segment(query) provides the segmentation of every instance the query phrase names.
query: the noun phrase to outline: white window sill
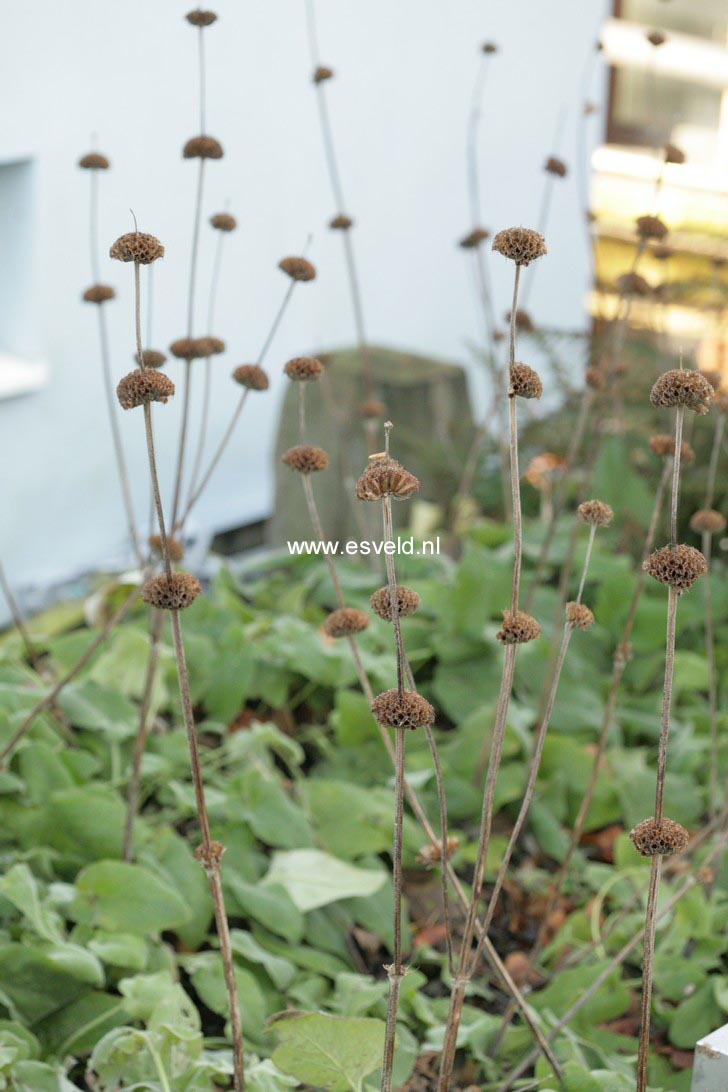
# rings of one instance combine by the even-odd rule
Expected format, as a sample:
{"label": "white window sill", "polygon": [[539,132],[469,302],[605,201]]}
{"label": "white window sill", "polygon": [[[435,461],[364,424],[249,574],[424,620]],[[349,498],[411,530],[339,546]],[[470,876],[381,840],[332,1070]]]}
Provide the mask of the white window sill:
{"label": "white window sill", "polygon": [[48,369],[46,364],[38,362],[31,362],[0,351],[0,401],[11,399],[38,391],[46,386],[48,379]]}

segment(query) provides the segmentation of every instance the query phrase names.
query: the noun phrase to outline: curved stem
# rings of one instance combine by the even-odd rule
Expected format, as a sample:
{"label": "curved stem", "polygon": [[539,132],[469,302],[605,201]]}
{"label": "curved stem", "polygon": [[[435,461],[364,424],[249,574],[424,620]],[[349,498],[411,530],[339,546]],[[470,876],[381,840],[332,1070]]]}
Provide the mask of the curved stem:
{"label": "curved stem", "polygon": [[4,567],[0,561],[0,587],[6,600],[9,609],[16,629],[17,629],[24,647],[27,659],[37,671],[41,660],[41,655],[31,637],[21,610],[13,594],[5,573]]}

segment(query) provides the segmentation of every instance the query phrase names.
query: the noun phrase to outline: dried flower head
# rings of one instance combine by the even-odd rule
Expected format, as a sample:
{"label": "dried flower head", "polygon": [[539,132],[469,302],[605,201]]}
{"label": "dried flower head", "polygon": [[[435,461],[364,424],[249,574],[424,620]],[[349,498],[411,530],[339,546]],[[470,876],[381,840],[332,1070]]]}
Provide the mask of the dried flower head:
{"label": "dried flower head", "polygon": [[487,229],[479,227],[475,227],[459,241],[459,246],[464,249],[476,249],[485,241],[490,237],[490,233]]}
{"label": "dried flower head", "polygon": [[514,227],[498,232],[493,240],[492,249],[519,265],[527,266],[533,261],[543,256],[547,253],[544,237],[538,232],[528,228]]}
{"label": "dried flower head", "polygon": [[664,147],[664,160],[666,163],[680,165],[685,163],[686,159],[685,153],[677,146],[668,142]]}
{"label": "dried flower head", "polygon": [[176,572],[169,575],[163,573],[153,576],[146,581],[142,589],[142,599],[149,605],[161,610],[177,611],[188,608],[201,592],[200,582],[192,574],[185,572]]}
{"label": "dried flower head", "polygon": [[213,228],[222,232],[229,233],[235,230],[237,226],[237,221],[234,216],[226,212],[221,212],[211,216],[209,222]]}
{"label": "dried flower head", "polygon": [[259,391],[263,391],[269,389],[269,379],[267,373],[260,366],[253,364],[246,364],[236,367],[231,375],[237,384],[252,390]]}
{"label": "dried flower head", "polygon": [[303,257],[297,256],[289,256],[281,260],[278,264],[279,268],[291,278],[295,281],[306,282],[316,279],[316,270],[313,264]]}
{"label": "dried flower head", "polygon": [[[398,617],[409,616],[415,613],[420,604],[420,597],[414,590],[404,586],[396,585],[396,610]],[[388,621],[392,621],[392,614],[389,587],[385,585],[372,594],[370,601],[372,608],[377,616]]]}
{"label": "dried flower head", "polygon": [[515,363],[509,367],[509,396],[531,399],[540,399],[543,392],[542,382],[537,372],[528,365],[521,363]]}
{"label": "dried flower head", "polygon": [[590,628],[594,623],[594,614],[586,605],[573,601],[569,601],[566,605],[565,611],[567,623],[574,629],[583,630]]}
{"label": "dried flower head", "polygon": [[375,718],[381,726],[398,729],[409,729],[413,730],[419,727],[431,726],[435,719],[435,711],[431,704],[414,691],[403,691],[401,698],[397,689],[390,689],[378,695],[373,702],[371,708]]}
{"label": "dried flower head", "polygon": [[224,151],[222,146],[218,140],[211,136],[203,134],[189,139],[185,144],[183,148],[183,158],[188,159],[207,159],[218,160],[224,157]]}
{"label": "dried flower head", "polygon": [[362,418],[371,419],[383,418],[386,414],[386,406],[382,402],[375,399],[368,399],[359,406],[359,414]]}
{"label": "dried flower head", "polygon": [[484,54],[488,55],[492,55],[498,51],[498,47],[494,42],[488,41],[482,44],[481,50]]}
{"label": "dried flower head", "polygon": [[[523,309],[516,309],[515,316],[515,324],[518,329],[525,333],[532,333],[535,329],[535,325],[529,313]],[[505,317],[507,322],[510,324],[511,316],[511,312],[507,311]],[[502,338],[494,338],[496,340],[502,340]]]}
{"label": "dried flower head", "polygon": [[[184,556],[184,548],[183,544],[179,539],[167,536],[167,546],[169,557],[172,562],[178,562],[182,560]],[[148,543],[151,552],[154,557],[163,558],[163,551],[161,535],[157,534],[149,536]]]}
{"label": "dried flower head", "polygon": [[602,390],[605,386],[606,381],[604,375],[604,374],[600,368],[591,366],[593,367],[588,368],[585,374],[585,381],[588,386],[595,390]]}
{"label": "dried flower head", "polygon": [[714,389],[700,372],[686,369],[673,369],[662,374],[657,380],[651,390],[650,401],[653,406],[662,407],[684,406],[700,415],[707,413],[714,396]]}
{"label": "dried flower head", "polygon": [[667,225],[659,217],[652,215],[642,215],[636,219],[636,227],[638,236],[643,239],[655,239],[659,241],[663,240],[669,232]]}
{"label": "dried flower head", "polygon": [[348,230],[353,227],[354,222],[352,218],[343,213],[339,213],[330,220],[329,227],[333,230]]}
{"label": "dried flower head", "polygon": [[185,17],[188,22],[195,27],[202,28],[212,25],[217,20],[218,16],[214,12],[207,10],[202,10],[198,8],[187,13]]}
{"label": "dried flower head", "polygon": [[559,158],[553,156],[549,156],[546,161],[544,167],[545,171],[555,176],[563,178],[567,175],[568,171],[566,163]]}
{"label": "dried flower head", "polygon": [[715,534],[720,533],[726,528],[726,519],[719,511],[712,509],[697,510],[690,519],[690,526],[692,530],[701,533]]}
{"label": "dried flower head", "polygon": [[[665,434],[656,434],[651,437],[649,441],[649,448],[655,454],[661,457],[673,456],[675,452],[675,441],[674,436]],[[681,446],[681,460],[691,464],[695,459],[695,454],[690,444],[686,441],[682,441]]]}
{"label": "dried flower head", "polygon": [[675,589],[680,593],[691,588],[698,578],[707,572],[707,563],[703,554],[693,547],[683,544],[667,545],[656,551],[643,563],[643,569],[657,581]]}
{"label": "dried flower head", "polygon": [[158,350],[152,349],[142,350],[141,361],[138,353],[134,354],[134,360],[138,365],[143,364],[144,367],[157,368],[161,367],[167,359],[166,354]]}
{"label": "dried flower head", "polygon": [[205,358],[213,355],[213,349],[209,338],[203,337],[196,338],[184,337],[173,341],[169,346],[171,354],[176,358],[189,361],[200,358]]}
{"label": "dried flower head", "polygon": [[671,258],[674,254],[674,250],[670,246],[664,245],[656,245],[651,251],[651,256],[658,261],[665,261]]}
{"label": "dried flower head", "polygon": [[400,500],[407,499],[419,489],[419,480],[395,460],[386,458],[372,459],[357,482],[355,490],[357,499],[367,501],[378,501],[388,495]]}
{"label": "dried flower head", "polygon": [[[442,844],[439,842],[428,843],[421,847],[417,855],[417,861],[426,867],[430,868],[442,859]],[[447,836],[446,846],[447,858],[450,859],[458,849],[460,844],[460,839],[454,835]]]}
{"label": "dried flower head", "polygon": [[123,409],[127,410],[152,402],[167,403],[168,399],[175,394],[175,387],[173,383],[164,373],[148,369],[138,369],[123,377],[117,385],[117,398]]}
{"label": "dried flower head", "polygon": [[305,382],[319,380],[323,374],[325,369],[320,360],[314,357],[298,357],[290,360],[284,366],[284,372],[292,381],[301,381]]}
{"label": "dried flower head", "polygon": [[110,160],[104,155],[97,152],[90,152],[83,155],[78,162],[78,166],[83,169],[90,170],[107,170],[110,166]]}
{"label": "dried flower head", "polygon": [[581,503],[578,507],[577,511],[579,519],[586,524],[596,526],[608,526],[612,521],[614,514],[613,510],[610,506],[599,500],[593,499]]}
{"label": "dried flower head", "polygon": [[648,281],[642,276],[635,272],[627,272],[617,277],[616,286],[619,292],[624,295],[628,295],[644,297],[649,296],[652,290]]}
{"label": "dried flower head", "polygon": [[121,235],[111,247],[109,253],[111,258],[124,262],[137,262],[143,265],[147,265],[164,256],[164,247],[157,238],[150,234],[136,231]]}
{"label": "dried flower head", "polygon": [[312,81],[317,85],[333,78],[334,72],[331,68],[321,65],[319,65],[314,71],[312,78]]}
{"label": "dried flower head", "polygon": [[341,638],[351,636],[365,630],[369,624],[369,616],[363,611],[353,608],[341,608],[329,613],[323,624],[324,632],[331,638]]}
{"label": "dried flower head", "polygon": [[630,833],[630,838],[635,848],[642,857],[662,856],[680,853],[686,848],[689,840],[689,834],[680,824],[675,821],[665,817],[660,820],[651,817],[639,823]]}
{"label": "dried flower head", "polygon": [[223,354],[226,350],[226,344],[223,339],[208,334],[203,340],[208,344],[210,351],[210,355],[218,355]]}
{"label": "dried flower head", "polygon": [[281,457],[281,461],[295,471],[304,474],[327,470],[329,463],[329,459],[327,453],[319,447],[304,444],[295,446],[287,450]]}
{"label": "dried flower head", "polygon": [[91,286],[85,290],[82,297],[84,301],[96,304],[101,304],[111,300],[116,297],[115,289],[111,286],[99,283]]}
{"label": "dried flower head", "polygon": [[503,614],[503,621],[500,629],[495,636],[502,644],[517,644],[526,643],[536,639],[540,636],[541,632],[540,626],[536,619],[524,612],[507,610]]}
{"label": "dried flower head", "polygon": [[667,36],[661,31],[656,29],[649,31],[646,35],[647,41],[654,47],[656,48],[664,44],[667,40]]}

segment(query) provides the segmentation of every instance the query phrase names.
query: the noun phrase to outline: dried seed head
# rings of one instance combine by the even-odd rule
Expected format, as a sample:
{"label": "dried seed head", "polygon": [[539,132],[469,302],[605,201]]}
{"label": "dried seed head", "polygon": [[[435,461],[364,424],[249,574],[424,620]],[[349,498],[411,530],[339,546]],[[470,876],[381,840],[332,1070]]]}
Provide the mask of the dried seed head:
{"label": "dried seed head", "polygon": [[355,491],[357,499],[367,501],[377,501],[388,495],[398,499],[407,499],[419,489],[419,480],[395,460],[384,458],[371,461],[357,482]]}
{"label": "dried seed head", "polygon": [[314,357],[300,357],[289,360],[284,367],[284,372],[292,381],[312,381],[319,380],[323,374],[325,369],[320,360]]}
{"label": "dried seed head", "polygon": [[647,40],[652,46],[656,48],[664,44],[667,40],[666,34],[659,30],[651,30],[646,35]]}
{"label": "dried seed head", "polygon": [[585,101],[583,107],[583,116],[590,116],[597,112],[597,105],[590,101]]}
{"label": "dried seed head", "polygon": [[329,223],[329,227],[333,230],[348,230],[353,226],[354,222],[352,218],[342,213],[340,213],[332,218]]}
{"label": "dried seed head", "polygon": [[326,470],[330,462],[327,453],[321,448],[306,444],[295,446],[287,450],[281,457],[281,461],[295,471],[304,474]]}
{"label": "dried seed head", "polygon": [[721,513],[713,509],[697,510],[690,519],[690,526],[692,530],[701,533],[715,534],[720,533],[726,528],[726,519]]}
{"label": "dried seed head", "polygon": [[542,382],[536,371],[528,365],[521,363],[515,363],[509,367],[509,396],[520,397],[528,399],[540,399],[543,392]]}
{"label": "dried seed head", "polygon": [[218,140],[211,136],[207,135],[201,135],[189,139],[185,144],[183,148],[183,159],[207,159],[218,160],[224,157],[224,151],[222,146]]}
{"label": "dried seed head", "polygon": [[585,381],[588,386],[595,390],[602,390],[605,386],[606,381],[603,373],[601,369],[597,367],[589,367],[585,374]]}
{"label": "dried seed head", "polygon": [[235,217],[225,211],[211,216],[209,222],[214,229],[227,233],[234,231],[237,226],[237,221]]}
{"label": "dried seed head", "polygon": [[267,374],[260,366],[253,364],[244,364],[235,368],[232,374],[234,380],[240,385],[249,389],[257,391],[263,391],[269,389],[269,379]]}
{"label": "dried seed head", "polygon": [[315,70],[312,77],[312,81],[317,85],[333,78],[334,74],[333,69],[320,65]]}
{"label": "dried seed head", "polygon": [[115,298],[116,294],[115,289],[110,286],[102,284],[94,284],[85,290],[82,297],[84,301],[96,304],[101,304]]}
{"label": "dried seed head", "polygon": [[[178,562],[182,560],[184,556],[184,547],[181,540],[167,536],[167,546],[170,560],[173,562]],[[154,557],[163,558],[162,537],[157,534],[149,536],[148,543],[151,552]]]}
{"label": "dried seed head", "polygon": [[481,50],[484,54],[489,55],[496,53],[498,50],[498,46],[494,43],[489,41],[482,44]]}
{"label": "dried seed head", "polygon": [[668,142],[664,147],[664,159],[666,163],[680,165],[685,163],[686,159],[685,153],[677,146]]}
{"label": "dried seed head", "polygon": [[111,258],[124,262],[136,262],[140,264],[147,265],[164,256],[164,247],[157,238],[150,234],[136,231],[121,235],[111,247],[109,253]]}
{"label": "dried seed head", "polygon": [[716,391],[720,388],[723,376],[721,370],[708,368],[701,368],[700,372]]}
{"label": "dried seed head", "polygon": [[536,639],[540,636],[541,632],[540,626],[536,619],[522,611],[513,612],[507,609],[503,614],[503,622],[501,628],[496,635],[497,640],[504,644],[517,644],[526,643]]}
{"label": "dried seed head", "polygon": [[146,349],[142,351],[141,361],[137,352],[134,356],[134,359],[137,364],[142,364],[146,367],[155,368],[161,367],[165,362],[167,358],[163,352],[153,349]]}
{"label": "dried seed head", "polygon": [[588,607],[581,603],[573,601],[567,603],[565,608],[566,620],[572,629],[584,630],[589,628],[595,623],[594,614]]}
{"label": "dried seed head", "polygon": [[668,235],[669,231],[667,225],[659,217],[652,215],[642,215],[636,219],[636,226],[638,237],[645,239],[655,239],[659,241],[663,240]]}
{"label": "dried seed head", "polygon": [[[417,861],[426,867],[431,867],[442,859],[442,845],[440,841],[433,843],[429,843],[421,847],[417,855]],[[459,847],[460,839],[455,835],[447,837],[446,848],[448,860],[452,857]]]}
{"label": "dried seed head", "polygon": [[684,406],[700,415],[707,413],[714,396],[713,386],[696,370],[674,369],[662,374],[657,380],[651,390],[650,401],[653,406],[662,407]]}
{"label": "dried seed head", "polygon": [[149,605],[161,610],[177,611],[189,607],[201,592],[200,582],[192,574],[185,572],[176,572],[169,575],[164,573],[153,576],[146,581],[142,589],[142,599]]}
{"label": "dried seed head", "polygon": [[172,381],[163,373],[148,369],[142,370],[138,369],[123,377],[117,385],[117,398],[123,409],[127,410],[152,402],[167,403],[168,399],[175,394],[175,387]]}
{"label": "dried seed head", "polygon": [[691,588],[698,578],[706,573],[708,568],[704,555],[693,547],[683,544],[672,546],[668,545],[654,552],[643,564],[643,569],[657,581],[675,589],[680,593]]}
{"label": "dried seed head", "polygon": [[[674,436],[665,434],[656,434],[651,437],[649,441],[649,448],[655,454],[661,457],[673,456],[675,452],[675,441]],[[681,446],[681,459],[687,463],[692,463],[695,459],[695,454],[690,444],[686,441],[682,441]]]}
{"label": "dried seed head", "polygon": [[[535,325],[529,313],[523,309],[517,309],[515,313],[515,324],[518,329],[525,333],[529,333],[534,331]],[[506,321],[510,324],[511,316],[510,311],[505,314]],[[494,339],[496,340],[502,340],[503,337]]]}
{"label": "dried seed head", "polygon": [[359,415],[366,419],[370,419],[383,418],[386,414],[386,406],[381,402],[375,399],[369,399],[362,403],[359,408]]}
{"label": "dried seed head", "polygon": [[313,264],[303,257],[295,256],[289,256],[281,260],[278,264],[280,269],[295,281],[306,282],[313,280],[316,276],[316,270]]}
{"label": "dried seed head", "polygon": [[651,251],[651,256],[657,260],[661,261],[665,261],[672,257],[674,253],[673,249],[671,247],[664,245],[656,245]]}
{"label": "dried seed head", "polygon": [[579,519],[586,524],[596,526],[608,526],[612,521],[614,514],[613,510],[610,506],[599,500],[593,499],[581,503],[578,507],[577,511]]}
{"label": "dried seed head", "polygon": [[207,335],[203,340],[207,342],[210,350],[210,355],[218,355],[223,354],[226,350],[226,344],[224,340],[220,338],[211,335]]}
{"label": "dried seed head", "polygon": [[110,166],[110,160],[104,155],[97,152],[90,152],[82,156],[78,162],[78,166],[83,169],[90,170],[107,170]]}
{"label": "dried seed head", "polygon": [[567,175],[568,171],[566,163],[554,156],[550,156],[546,161],[544,168],[545,171],[555,176],[563,178]]}
{"label": "dried seed head", "polygon": [[206,10],[202,10],[198,8],[187,13],[185,17],[188,22],[195,27],[202,28],[212,25],[216,21],[218,17],[214,12]]}
{"label": "dried seed head", "polygon": [[351,636],[360,632],[367,628],[369,624],[369,616],[363,611],[353,608],[341,608],[330,613],[325,620],[323,626],[324,632],[331,638],[341,638]]}
{"label": "dried seed head", "polygon": [[193,338],[184,337],[176,340],[170,344],[170,353],[176,358],[190,361],[194,359],[203,358],[213,355],[213,349],[210,343],[210,339],[205,337]]}
{"label": "dried seed head", "polygon": [[[396,585],[396,606],[398,617],[409,616],[415,613],[420,604],[420,597],[414,590],[404,586]],[[390,599],[389,586],[384,586],[376,591],[370,598],[371,606],[377,616],[388,621],[392,621],[392,613]]]}
{"label": "dried seed head", "polygon": [[435,719],[435,711],[431,704],[414,691],[403,691],[401,698],[397,689],[390,689],[378,695],[373,702],[371,708],[375,718],[381,726],[398,729],[409,729],[413,730],[419,727],[431,726]]}
{"label": "dried seed head", "polygon": [[527,266],[533,261],[543,256],[547,253],[544,237],[538,232],[528,228],[514,227],[499,232],[493,240],[492,249],[519,265]]}
{"label": "dried seed head", "polygon": [[686,847],[689,840],[689,834],[680,824],[675,821],[665,817],[660,820],[651,817],[639,823],[630,833],[630,838],[636,850],[643,857],[663,856],[681,853]]}
{"label": "dried seed head", "polygon": [[616,287],[621,294],[626,295],[645,297],[650,295],[652,290],[648,281],[636,272],[629,272],[620,275],[616,281]]}
{"label": "dried seed head", "polygon": [[490,237],[490,233],[486,228],[477,227],[474,228],[460,240],[458,245],[464,249],[476,249],[485,241]]}

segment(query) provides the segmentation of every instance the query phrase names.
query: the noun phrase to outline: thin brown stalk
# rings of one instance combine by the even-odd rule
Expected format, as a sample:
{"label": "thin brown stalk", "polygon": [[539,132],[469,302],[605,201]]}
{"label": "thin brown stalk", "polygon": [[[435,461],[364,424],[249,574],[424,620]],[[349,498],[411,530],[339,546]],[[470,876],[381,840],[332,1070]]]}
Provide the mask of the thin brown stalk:
{"label": "thin brown stalk", "polygon": [[160,641],[164,620],[163,612],[152,609],[150,625],[150,646],[144,685],[139,713],[139,718],[132,759],[132,764],[127,791],[127,807],[123,839],[122,854],[124,860],[131,861],[133,856],[133,832],[138,808],[142,761],[145,751],[148,733],[151,705],[158,663]]}
{"label": "thin brown stalk", "polygon": [[[708,566],[703,585],[704,603],[704,621],[707,663],[708,669],[708,693],[710,736],[710,751],[711,755],[709,781],[709,814],[714,817],[718,808],[718,771],[719,749],[718,718],[718,683],[715,650],[715,641],[710,572],[712,556],[712,534],[707,531],[702,532],[702,550]],[[716,420],[707,478],[704,508],[711,509],[713,504],[718,463],[725,425],[725,414],[719,413]]]}
{"label": "thin brown stalk", "polygon": [[41,662],[41,655],[30,635],[22,612],[9,584],[2,564],[0,561],[0,587],[6,600],[14,625],[18,632],[25,650],[26,658],[37,671]]}
{"label": "thin brown stalk", "polygon": [[643,980],[640,1017],[640,1033],[637,1070],[637,1092],[645,1092],[647,1085],[647,1070],[649,1047],[649,1031],[650,1025],[657,908],[662,862],[662,857],[658,855],[651,858],[650,874],[644,936],[643,965]]}

